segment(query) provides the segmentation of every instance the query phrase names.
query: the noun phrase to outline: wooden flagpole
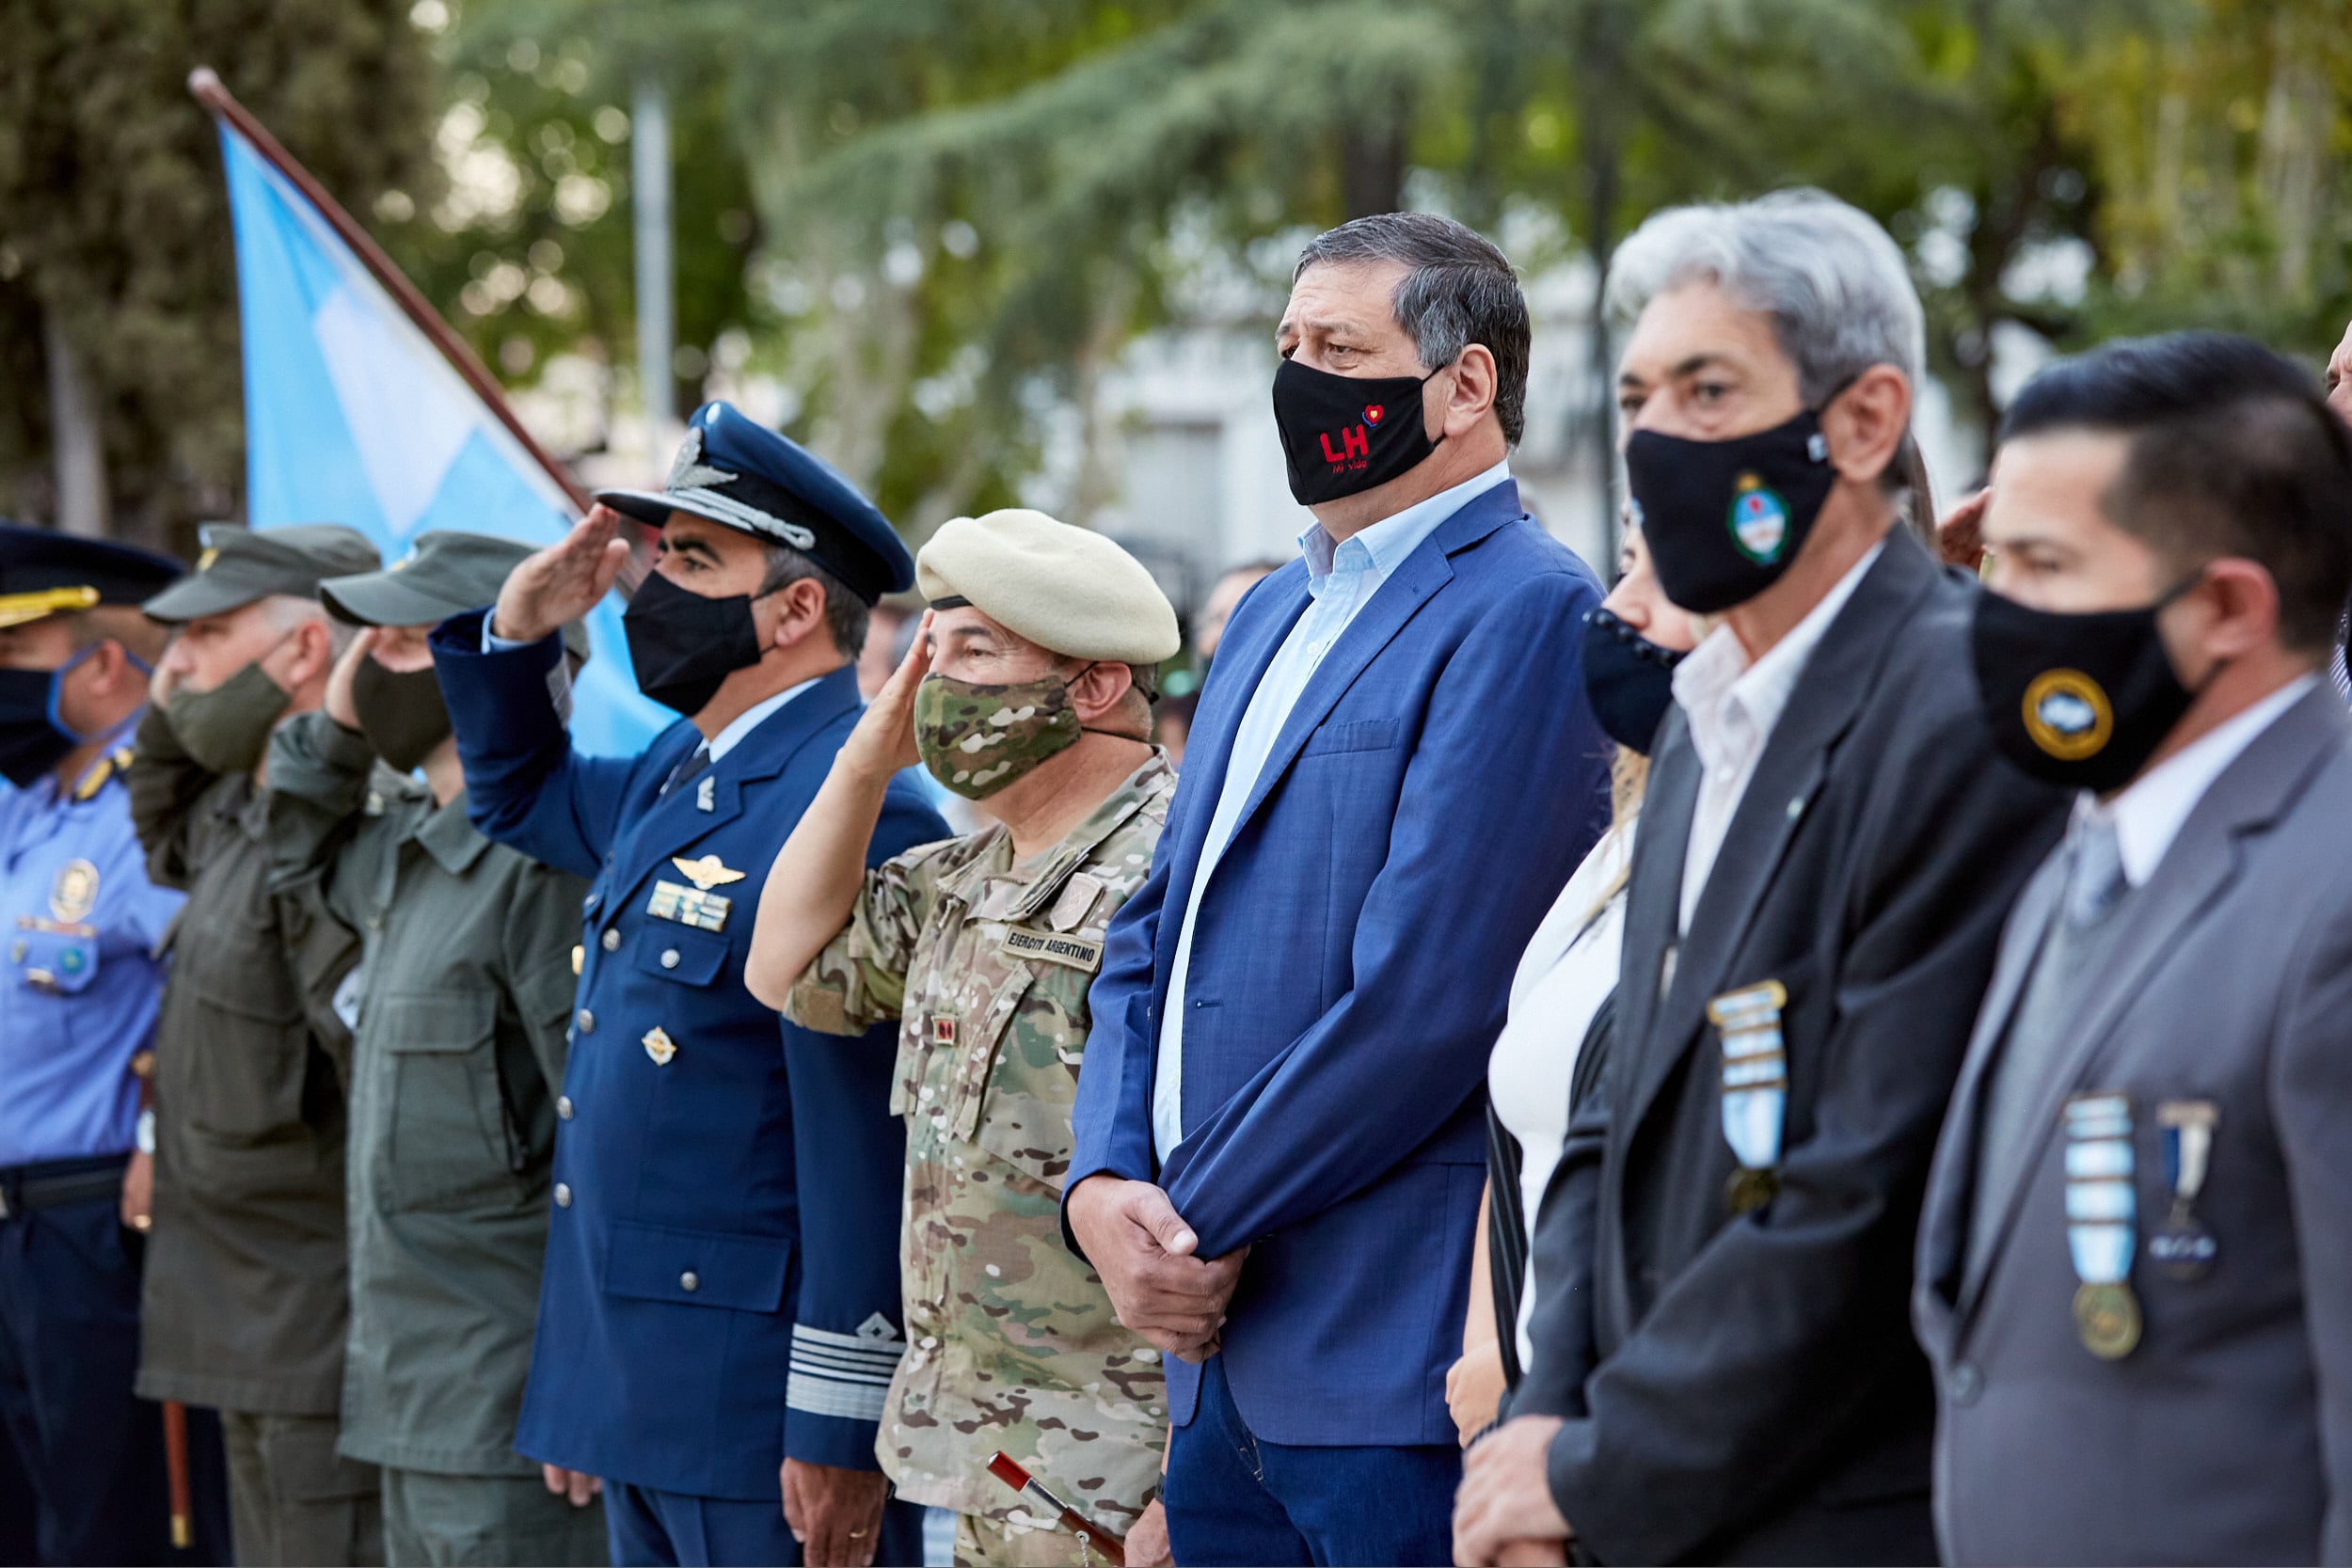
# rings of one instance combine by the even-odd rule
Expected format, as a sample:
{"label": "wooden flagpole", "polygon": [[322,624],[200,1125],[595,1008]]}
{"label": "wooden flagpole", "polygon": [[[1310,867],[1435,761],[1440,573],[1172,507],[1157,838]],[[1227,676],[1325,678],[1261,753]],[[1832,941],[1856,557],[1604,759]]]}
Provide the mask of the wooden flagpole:
{"label": "wooden flagpole", "polygon": [[511,409],[499,385],[467,345],[382,249],[228,89],[210,67],[199,67],[190,73],[187,87],[199,103],[240,135],[303,195],[528,453],[552,478],[582,515],[592,503],[584,490],[540,445]]}

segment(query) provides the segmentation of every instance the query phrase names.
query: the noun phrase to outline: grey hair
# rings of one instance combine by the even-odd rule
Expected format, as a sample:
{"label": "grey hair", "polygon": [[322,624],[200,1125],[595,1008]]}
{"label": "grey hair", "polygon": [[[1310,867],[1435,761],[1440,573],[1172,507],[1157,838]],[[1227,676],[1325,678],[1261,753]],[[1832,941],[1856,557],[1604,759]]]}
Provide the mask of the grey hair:
{"label": "grey hair", "polygon": [[360,627],[328,612],[321,601],[291,594],[271,594],[262,600],[266,619],[275,629],[288,634],[309,621],[318,621],[325,625],[329,636],[330,657],[339,660],[356,639]]}
{"label": "grey hair", "polygon": [[1293,283],[1311,265],[1397,262],[1409,269],[1391,296],[1392,316],[1413,343],[1422,367],[1431,371],[1453,363],[1470,342],[1485,344],[1497,361],[1497,385],[1494,407],[1507,443],[1516,446],[1523,436],[1531,333],[1529,311],[1514,268],[1497,246],[1463,224],[1433,214],[1391,213],[1357,218],[1318,235],[1301,253],[1294,269]]}
{"label": "grey hair", "polygon": [[837,650],[852,660],[860,656],[867,631],[871,607],[854,594],[836,575],[809,556],[791,546],[761,538],[766,571],[755,597],[764,597],[806,578],[815,579],[824,593],[826,627]]}
{"label": "grey hair", "polygon": [[1779,345],[1796,369],[1801,396],[1813,408],[1873,364],[1891,364],[1917,387],[1925,362],[1925,315],[1902,252],[1882,227],[1859,210],[1819,190],[1797,187],[1744,202],[1695,204],[1663,210],[1647,218],[1613,255],[1606,290],[1607,311],[1619,325],[1631,322],[1656,295],[1696,281],[1712,282],[1733,300],[1771,318]]}

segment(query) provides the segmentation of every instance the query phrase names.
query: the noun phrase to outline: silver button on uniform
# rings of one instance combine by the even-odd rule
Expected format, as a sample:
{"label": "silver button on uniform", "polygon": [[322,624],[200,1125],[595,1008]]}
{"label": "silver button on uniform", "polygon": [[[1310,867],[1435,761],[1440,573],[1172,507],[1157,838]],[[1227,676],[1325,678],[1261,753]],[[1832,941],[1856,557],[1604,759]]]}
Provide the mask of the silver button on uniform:
{"label": "silver button on uniform", "polygon": [[557,1182],[553,1188],[553,1198],[558,1208],[567,1208],[572,1204],[572,1192],[566,1183]]}
{"label": "silver button on uniform", "polygon": [[572,1119],[574,1113],[574,1106],[568,1096],[559,1096],[556,1107],[559,1118],[564,1120]]}
{"label": "silver button on uniform", "polygon": [[601,937],[601,944],[605,951],[611,952],[616,950],[620,944],[620,938],[617,927],[607,928]]}
{"label": "silver button on uniform", "polygon": [[681,956],[677,949],[664,949],[660,958],[660,966],[666,969],[675,969],[680,963]]}
{"label": "silver button on uniform", "polygon": [[690,1293],[699,1291],[699,1276],[695,1272],[689,1270],[681,1274],[679,1282],[681,1289]]}
{"label": "silver button on uniform", "polygon": [[583,1035],[592,1034],[595,1028],[595,1018],[593,1012],[585,1007],[577,1012],[576,1024],[579,1033]]}

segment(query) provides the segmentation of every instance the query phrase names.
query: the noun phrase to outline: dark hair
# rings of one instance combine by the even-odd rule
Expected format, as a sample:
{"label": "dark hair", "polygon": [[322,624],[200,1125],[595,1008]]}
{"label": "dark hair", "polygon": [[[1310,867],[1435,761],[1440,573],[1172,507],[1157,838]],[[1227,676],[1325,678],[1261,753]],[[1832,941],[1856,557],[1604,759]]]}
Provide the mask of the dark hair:
{"label": "dark hair", "polygon": [[837,650],[852,660],[860,656],[866,640],[871,607],[825,566],[790,546],[760,540],[768,566],[756,597],[763,597],[804,578],[815,578],[824,594],[826,626]]}
{"label": "dark hair", "polygon": [[1528,308],[1514,270],[1500,249],[1478,233],[1454,220],[1430,214],[1391,213],[1357,218],[1318,235],[1302,252],[1294,270],[1294,283],[1311,265],[1398,262],[1409,269],[1391,298],[1393,317],[1413,343],[1422,365],[1431,370],[1450,364],[1472,342],[1483,343],[1495,357],[1498,380],[1494,406],[1507,442],[1516,447],[1523,436],[1531,333]]}
{"label": "dark hair", "polygon": [[1924,455],[1912,430],[1906,429],[1889,464],[1880,479],[1883,490],[1899,499],[1899,518],[1935,555],[1940,550],[1939,521]]}
{"label": "dark hair", "polygon": [[2300,652],[2330,645],[2352,591],[2352,433],[2323,401],[2309,375],[2293,362],[2242,335],[2182,332],[2116,342],[2049,366],[2021,389],[2003,420],[2002,440],[2065,429],[2106,431],[2131,438],[2124,468],[2100,502],[2107,518],[2183,572],[2222,556],[2249,559],[2267,569],[2280,594],[2280,642]]}

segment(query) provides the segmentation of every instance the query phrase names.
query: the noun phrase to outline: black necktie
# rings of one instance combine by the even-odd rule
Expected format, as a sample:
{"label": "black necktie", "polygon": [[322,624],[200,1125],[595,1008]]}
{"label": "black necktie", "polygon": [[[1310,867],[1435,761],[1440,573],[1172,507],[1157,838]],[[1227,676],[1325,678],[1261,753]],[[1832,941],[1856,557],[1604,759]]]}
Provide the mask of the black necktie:
{"label": "black necktie", "polygon": [[682,759],[675,768],[660,792],[662,797],[688,782],[707,768],[711,762],[707,742],[697,746],[688,758]]}

